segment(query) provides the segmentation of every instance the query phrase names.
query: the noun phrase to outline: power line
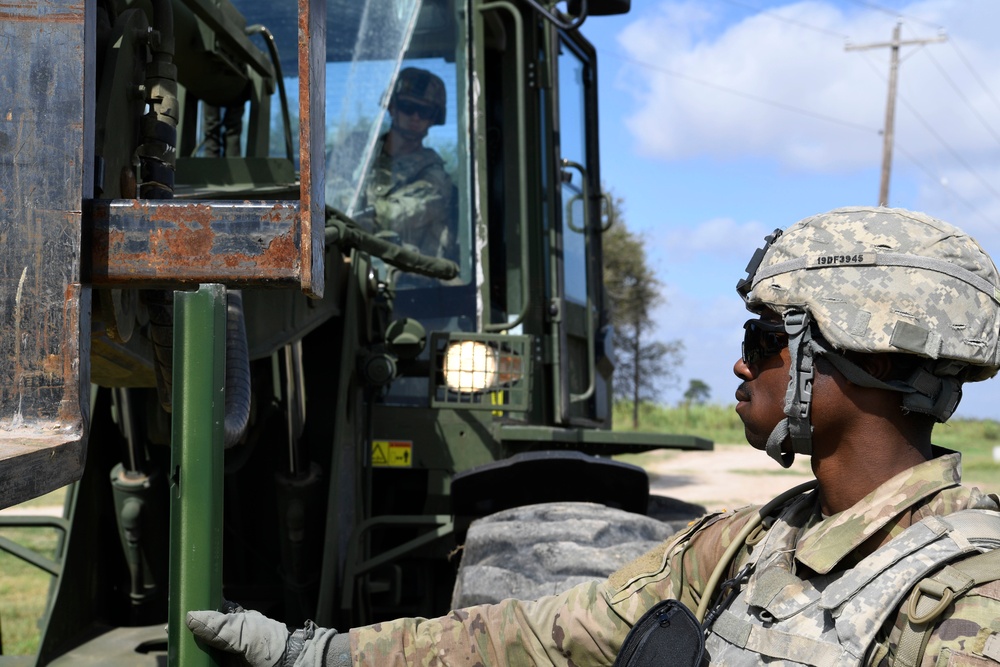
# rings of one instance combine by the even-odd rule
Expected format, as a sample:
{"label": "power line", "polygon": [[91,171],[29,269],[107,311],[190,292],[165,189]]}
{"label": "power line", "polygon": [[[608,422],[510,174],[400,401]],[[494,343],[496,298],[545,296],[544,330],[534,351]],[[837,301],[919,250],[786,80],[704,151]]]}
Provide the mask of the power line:
{"label": "power line", "polygon": [[1000,193],[982,176],[953,148],[940,135],[919,113],[914,106],[909,103],[906,99],[901,97],[900,100],[931,135],[935,137],[954,159],[973,175],[987,190],[1000,200]]}
{"label": "power line", "polygon": [[854,129],[878,134],[878,130],[861,124],[830,116],[817,112],[769,99],[691,76],[653,64],[637,60],[612,51],[603,50],[602,54],[651,70],[717,90],[787,111],[837,124]]}
{"label": "power line", "polygon": [[[924,164],[912,153],[908,151],[898,141],[894,141],[894,147],[912,163],[927,175],[936,186],[941,188],[989,224],[995,227],[999,225],[981,211],[972,203],[963,197],[954,190],[944,185],[941,181],[941,177]],[[873,63],[867,54],[862,53],[864,62],[872,69],[876,76],[884,82],[888,81],[878,67]],[[911,110],[918,119],[926,124],[905,98],[900,97],[901,101]],[[962,165],[982,183],[983,179],[967,164]],[[945,148],[954,156],[954,151],[945,143]],[[944,144],[944,140],[938,135],[938,140]],[[965,162],[959,158],[960,163]]]}
{"label": "power line", "polygon": [[1000,111],[1000,101],[976,70],[973,67],[970,61],[965,56],[963,52],[959,49],[956,41],[952,39],[951,44],[962,61],[979,83]]}
{"label": "power line", "polygon": [[[990,192],[1000,200],[1000,193],[963,158],[933,127],[916,109],[905,97],[900,96],[899,100],[913,115],[917,120],[944,148],[953,158],[983,185]],[[865,62],[870,66],[878,77],[884,81],[887,79],[868,58],[864,57]]]}
{"label": "power line", "polygon": [[919,18],[903,14],[896,10],[883,7],[875,3],[864,0],[849,0],[855,4],[896,17],[898,19],[906,19],[911,22],[918,23],[938,30],[942,30],[943,26],[925,21]]}
{"label": "power line", "polygon": [[996,222],[985,214],[977,207],[954,190],[942,183],[940,175],[935,173],[897,142],[895,146],[900,153],[921,170],[929,177],[931,181],[944,190],[991,226],[996,227],[998,226]]}
{"label": "power line", "polygon": [[891,48],[891,58],[888,91],[883,138],[883,156],[879,197],[879,205],[888,205],[888,196],[891,168],[894,131],[894,121],[897,90],[897,75],[899,63],[899,50],[902,45],[924,45],[930,43],[944,41],[944,37],[907,40],[900,40],[901,23],[897,23],[893,30],[892,41],[887,43],[874,43],[863,45],[846,45],[845,50],[864,50],[887,47]]}
{"label": "power line", "polygon": [[[879,130],[850,121],[805,109],[705,80],[604,49],[603,54],[640,67],[779,109],[866,132],[879,133]],[[933,128],[905,98],[899,97],[901,101],[914,116],[957,162],[977,180],[996,198],[1000,200],[1000,193],[953,148]],[[998,226],[972,203],[941,182],[940,178],[896,142],[894,144],[906,158],[931,178],[931,180],[974,213],[991,225]],[[757,11],[774,19],[833,36],[847,38],[845,35],[807,24],[734,0],[723,1]],[[995,96],[956,45],[952,42],[959,56],[1000,110],[1000,100]],[[862,0],[851,0],[858,4],[899,17],[905,15]],[[884,82],[887,78],[865,57],[865,61]],[[908,16],[910,20],[938,29],[943,27]],[[954,88],[954,81],[949,81]]]}
{"label": "power line", "polygon": [[848,35],[825,28],[799,21],[782,15],[770,10],[757,7],[747,4],[738,0],[724,0],[724,2],[750,10],[773,19],[803,28],[843,39],[849,39]]}
{"label": "power line", "polygon": [[957,85],[947,72],[932,55],[930,51],[926,51],[927,56],[959,97],[969,108],[994,139],[1000,144],[1000,136],[988,123],[984,116],[974,107],[970,101],[958,87]]}

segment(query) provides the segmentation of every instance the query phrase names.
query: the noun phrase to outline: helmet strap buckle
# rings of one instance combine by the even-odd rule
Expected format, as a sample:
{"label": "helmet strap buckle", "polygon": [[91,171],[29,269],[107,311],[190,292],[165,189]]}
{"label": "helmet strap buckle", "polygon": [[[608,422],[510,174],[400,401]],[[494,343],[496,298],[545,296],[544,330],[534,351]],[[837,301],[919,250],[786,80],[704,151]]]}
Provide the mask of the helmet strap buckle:
{"label": "helmet strap buckle", "polygon": [[[765,452],[783,467],[788,469],[794,461],[795,454],[812,455],[811,395],[814,376],[814,350],[810,317],[806,311],[789,311],[783,317],[785,330],[789,338],[788,348],[790,356],[789,381],[786,392],[784,410],[786,418],[780,421],[770,435],[765,446]],[[791,452],[782,451],[786,439],[791,443]]]}
{"label": "helmet strap buckle", "polygon": [[812,452],[812,432],[811,415],[812,389],[814,378],[814,360],[813,355],[811,319],[807,311],[790,311],[784,315],[785,328],[789,338],[790,368],[790,381],[786,392],[785,413],[788,417],[789,436],[793,452],[810,456]]}

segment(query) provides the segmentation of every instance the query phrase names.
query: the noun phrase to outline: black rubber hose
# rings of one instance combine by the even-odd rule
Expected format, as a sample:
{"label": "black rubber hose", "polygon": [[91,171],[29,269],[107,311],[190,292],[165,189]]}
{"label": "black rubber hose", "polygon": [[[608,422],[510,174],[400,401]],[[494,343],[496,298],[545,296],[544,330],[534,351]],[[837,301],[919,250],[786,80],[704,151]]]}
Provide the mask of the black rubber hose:
{"label": "black rubber hose", "polygon": [[276,81],[278,86],[280,107],[282,112],[284,137],[286,148],[286,155],[288,160],[293,160],[293,148],[289,108],[279,55],[274,36],[267,27],[259,24],[249,26],[245,29],[246,35],[261,34],[265,41],[275,70]]}
{"label": "black rubber hose", "polygon": [[330,244],[337,244],[342,247],[355,248],[381,259],[387,263],[402,270],[441,280],[451,280],[459,275],[459,266],[451,260],[425,255],[416,250],[411,250],[400,245],[379,237],[357,226],[344,214],[327,207],[327,217],[325,231],[325,243]]}
{"label": "black rubber hose", "polygon": [[225,426],[224,444],[227,449],[239,442],[248,426],[251,401],[251,384],[248,347],[241,290],[227,290],[226,358],[225,383]]}
{"label": "black rubber hose", "polygon": [[158,42],[153,49],[155,59],[168,63],[172,63],[172,59],[175,52],[174,25],[174,18],[171,0],[152,0],[153,23],[156,30],[160,33]]}

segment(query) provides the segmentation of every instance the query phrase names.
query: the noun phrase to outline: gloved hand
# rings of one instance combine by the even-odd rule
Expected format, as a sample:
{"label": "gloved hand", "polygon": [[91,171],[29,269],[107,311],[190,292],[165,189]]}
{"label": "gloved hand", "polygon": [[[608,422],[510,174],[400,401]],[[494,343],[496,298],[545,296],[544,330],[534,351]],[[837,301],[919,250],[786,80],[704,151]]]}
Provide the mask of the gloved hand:
{"label": "gloved hand", "polygon": [[377,224],[377,214],[374,206],[369,206],[355,212],[352,217],[355,222],[359,225],[370,231],[375,229]]}
{"label": "gloved hand", "polygon": [[[313,660],[325,653],[330,654],[325,649],[337,635],[336,630],[319,628],[309,620],[304,628],[290,633],[284,624],[269,618],[253,610],[246,610],[239,605],[226,601],[221,612],[208,610],[187,612],[186,624],[198,640],[213,648],[242,656],[250,667],[293,667],[301,656],[300,665],[312,664],[307,659]],[[325,646],[312,646],[315,650],[304,651],[306,645],[317,642]],[[349,651],[349,646],[345,640],[344,647]]]}

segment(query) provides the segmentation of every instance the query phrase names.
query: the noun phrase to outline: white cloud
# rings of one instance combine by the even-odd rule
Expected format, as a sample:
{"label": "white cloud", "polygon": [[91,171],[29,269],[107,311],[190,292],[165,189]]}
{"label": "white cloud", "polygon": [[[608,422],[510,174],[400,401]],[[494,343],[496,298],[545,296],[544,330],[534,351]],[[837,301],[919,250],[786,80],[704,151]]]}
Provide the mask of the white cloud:
{"label": "white cloud", "polygon": [[[632,59],[652,67],[629,66],[617,85],[633,91],[638,109],[625,120],[641,154],[675,160],[707,155],[719,158],[767,157],[794,169],[823,172],[852,169],[879,163],[886,100],[889,48],[845,52],[845,35],[855,44],[889,41],[895,18],[882,12],[808,0],[784,5],[723,24],[716,18],[733,6],[720,3],[665,3],[636,12],[633,21],[619,36],[619,46]],[[1000,107],[975,78],[980,75],[992,90],[1000,90],[1000,71],[992,66],[1000,55],[993,31],[1000,18],[1000,3],[982,0],[959,3],[933,0],[901,8],[900,13],[927,21],[903,24],[903,39],[935,36],[938,23],[948,28],[951,43],[902,48],[895,141],[919,162],[943,156],[954,165],[950,151],[958,151],[968,160],[995,159],[1000,143],[978,117],[993,123],[1000,138]],[[950,79],[977,112],[954,93]],[[964,63],[963,57],[977,68],[974,75]]]}
{"label": "white cloud", "polygon": [[666,341],[682,340],[684,344],[683,363],[676,371],[677,383],[666,390],[661,400],[666,403],[675,403],[680,400],[691,379],[703,380],[711,389],[711,402],[727,405],[733,402],[733,394],[738,383],[732,371],[733,365],[740,352],[740,342],[742,338],[742,324],[747,315],[735,294],[708,298],[669,286],[666,294],[669,305],[661,308],[653,316],[659,325],[655,338]]}
{"label": "white cloud", "polygon": [[690,261],[700,254],[709,255],[725,264],[731,259],[748,259],[754,248],[762,245],[764,236],[772,230],[768,228],[762,223],[755,221],[740,224],[731,218],[713,218],[686,230],[672,229],[657,238],[657,243],[677,254],[676,261]]}
{"label": "white cloud", "polygon": [[[692,377],[709,383],[715,402],[730,403],[737,382],[732,372],[747,315],[733,288],[753,250],[776,225],[787,226],[800,216],[875,198],[882,145],[879,131],[885,115],[889,49],[845,52],[845,35],[855,44],[889,41],[896,18],[844,0],[806,1],[774,5],[766,11],[787,20],[734,8],[741,2],[695,1],[633,4],[629,25],[602,51],[628,57],[605,59],[615,64],[614,75],[601,81],[615,88],[618,100],[633,100],[623,122],[634,138],[630,153],[648,174],[663,166],[660,181],[636,179],[646,189],[620,187],[636,213],[628,220],[651,232],[646,238],[649,257],[666,286],[666,304],[655,315],[659,340],[683,339],[686,350],[678,387],[665,393],[664,401],[676,402]],[[994,29],[1000,24],[1000,3],[993,0],[929,0],[894,6],[908,18],[902,29],[903,40],[937,35],[937,25],[946,27],[949,43],[902,48],[891,205],[920,210],[961,226],[1000,261],[1000,52]],[[995,413],[992,383],[970,389],[959,415],[980,416]],[[760,169],[755,178],[739,179],[743,169]],[[629,142],[618,142],[614,151],[625,151]],[[660,184],[678,181],[668,192]]]}
{"label": "white cloud", "polygon": [[[913,201],[898,201],[893,204],[901,207],[921,210],[956,225],[976,240],[993,258],[995,262],[1000,262],[1000,197],[994,191],[1000,188],[1000,163],[979,166],[975,175],[964,169],[944,167],[939,170],[939,180],[922,179]],[[989,188],[984,187],[984,180]]]}

